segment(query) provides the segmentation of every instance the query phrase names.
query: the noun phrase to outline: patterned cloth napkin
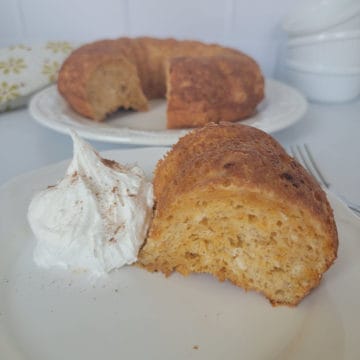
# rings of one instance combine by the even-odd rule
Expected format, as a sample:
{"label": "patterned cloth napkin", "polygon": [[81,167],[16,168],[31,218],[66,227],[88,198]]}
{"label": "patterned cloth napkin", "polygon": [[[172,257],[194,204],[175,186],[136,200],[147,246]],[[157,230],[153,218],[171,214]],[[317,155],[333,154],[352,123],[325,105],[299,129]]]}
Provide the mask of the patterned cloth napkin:
{"label": "patterned cloth napkin", "polygon": [[56,81],[58,71],[63,61],[77,45],[66,42],[47,42],[46,44],[36,45],[18,45],[0,49],[0,112],[5,111],[26,105],[33,94],[52,83]]}

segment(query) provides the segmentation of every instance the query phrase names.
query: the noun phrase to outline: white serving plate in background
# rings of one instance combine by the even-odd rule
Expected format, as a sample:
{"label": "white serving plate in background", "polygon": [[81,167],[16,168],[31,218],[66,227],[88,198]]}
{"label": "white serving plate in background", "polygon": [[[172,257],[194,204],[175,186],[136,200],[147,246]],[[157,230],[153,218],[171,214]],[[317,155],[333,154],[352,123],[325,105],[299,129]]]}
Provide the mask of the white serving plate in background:
{"label": "white serving plate in background", "polygon": [[[177,142],[179,138],[187,133],[190,129],[175,130],[166,128],[166,101],[162,99],[150,101],[150,110],[146,112],[118,111],[103,122],[94,122],[74,112],[58,92],[56,84],[41,91],[32,98],[29,108],[31,116],[41,124],[56,131],[67,133],[69,128],[76,130],[80,136],[88,139],[116,143],[120,143],[144,145],[171,145]],[[259,105],[256,114],[251,118],[241,121],[241,123],[253,126],[270,133],[286,128],[300,120],[307,110],[307,103],[304,97],[296,89],[277,81],[266,78],[265,87],[265,98]]]}

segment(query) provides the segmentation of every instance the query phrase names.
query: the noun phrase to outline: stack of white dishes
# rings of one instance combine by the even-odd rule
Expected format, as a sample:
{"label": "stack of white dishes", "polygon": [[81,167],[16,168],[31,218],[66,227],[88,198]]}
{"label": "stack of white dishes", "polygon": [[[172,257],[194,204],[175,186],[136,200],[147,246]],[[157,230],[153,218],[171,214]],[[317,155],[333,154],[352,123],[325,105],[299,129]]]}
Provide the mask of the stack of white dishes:
{"label": "stack of white dishes", "polygon": [[285,80],[303,92],[310,100],[324,102],[340,102],[352,100],[360,95],[360,0],[306,0],[296,9],[284,19],[282,26],[288,37],[285,48],[283,64],[283,76]]}

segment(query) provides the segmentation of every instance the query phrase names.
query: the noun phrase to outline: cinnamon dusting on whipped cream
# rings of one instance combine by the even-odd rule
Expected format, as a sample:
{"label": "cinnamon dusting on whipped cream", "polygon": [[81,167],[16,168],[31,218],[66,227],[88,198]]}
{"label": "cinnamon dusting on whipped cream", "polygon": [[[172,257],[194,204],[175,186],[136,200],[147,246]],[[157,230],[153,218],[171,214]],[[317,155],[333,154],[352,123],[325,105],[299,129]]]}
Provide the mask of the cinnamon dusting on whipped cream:
{"label": "cinnamon dusting on whipped cream", "polygon": [[143,172],[138,166],[124,166],[112,160],[104,159],[87,143],[80,139],[75,132],[71,133],[74,144],[74,154],[73,159],[63,179],[56,185],[48,188],[35,195],[30,204],[28,212],[28,219],[31,227],[37,239],[37,243],[34,251],[34,260],[40,267],[49,268],[54,266],[72,270],[85,269],[92,274],[101,275],[126,264],[130,264],[136,261],[138,252],[145,239],[152,214],[153,200],[152,182],[147,181]]}

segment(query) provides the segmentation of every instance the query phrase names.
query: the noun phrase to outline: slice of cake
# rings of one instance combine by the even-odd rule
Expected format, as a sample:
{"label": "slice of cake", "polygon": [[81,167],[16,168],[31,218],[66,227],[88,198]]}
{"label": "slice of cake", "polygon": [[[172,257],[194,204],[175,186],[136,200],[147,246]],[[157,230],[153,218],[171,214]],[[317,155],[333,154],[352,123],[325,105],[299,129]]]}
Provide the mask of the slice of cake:
{"label": "slice of cake", "polygon": [[323,274],[336,259],[338,244],[337,232],[332,210],[324,192],[311,176],[271,137],[262,131],[247,126],[222,123],[218,125],[212,124],[192,132],[181,139],[157,166],[154,179],[155,213],[148,238],[139,255],[139,264],[151,271],[160,271],[168,275],[175,271],[187,275],[193,272],[214,274],[220,281],[227,280],[247,290],[261,291],[273,304],[297,305],[320,281]]}
{"label": "slice of cake", "polygon": [[229,121],[233,122],[252,116],[256,111],[256,105],[263,99],[263,84],[260,80],[261,75],[249,70],[250,64],[238,57],[232,56],[215,56],[213,57],[180,57],[169,59],[167,70],[167,128],[183,128],[200,127],[212,122]]}

